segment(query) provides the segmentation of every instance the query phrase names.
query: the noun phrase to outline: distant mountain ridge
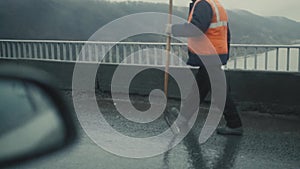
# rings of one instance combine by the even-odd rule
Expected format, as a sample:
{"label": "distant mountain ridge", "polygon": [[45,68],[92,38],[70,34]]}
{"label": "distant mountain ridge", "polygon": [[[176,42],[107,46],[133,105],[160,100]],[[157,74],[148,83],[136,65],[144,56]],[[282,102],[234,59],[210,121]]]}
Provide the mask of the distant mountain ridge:
{"label": "distant mountain ridge", "polygon": [[230,25],[232,32],[234,32],[233,36],[233,40],[237,43],[255,43],[276,44],[289,44],[296,40],[300,40],[300,23],[283,17],[274,16],[272,17],[265,17],[253,14],[247,11],[241,10],[233,10],[228,12],[230,20]]}
{"label": "distant mountain ridge", "polygon": [[[125,15],[141,12],[163,12],[167,13],[168,8],[168,4],[163,4],[139,2],[115,2],[88,0],[4,0],[0,0],[0,21],[1,25],[0,30],[0,39],[46,39],[69,40],[86,40],[99,28],[109,22]],[[264,17],[253,14],[247,11],[239,10],[228,10],[230,21],[230,26],[232,34],[232,43],[239,43],[274,44],[290,44],[293,42],[298,42],[300,38],[300,23],[283,17]],[[186,18],[188,13],[188,8],[180,7],[174,7],[174,14],[181,17]],[[150,38],[145,40],[154,41]]]}

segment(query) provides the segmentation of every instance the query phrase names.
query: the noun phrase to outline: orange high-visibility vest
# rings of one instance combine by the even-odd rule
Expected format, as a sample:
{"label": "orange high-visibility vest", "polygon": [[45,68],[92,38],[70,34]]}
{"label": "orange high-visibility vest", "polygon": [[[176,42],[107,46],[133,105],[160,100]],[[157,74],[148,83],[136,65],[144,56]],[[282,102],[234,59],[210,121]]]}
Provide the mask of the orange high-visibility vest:
{"label": "orange high-visibility vest", "polygon": [[[228,54],[227,33],[228,29],[227,27],[228,21],[228,17],[226,11],[222,5],[220,4],[218,0],[206,0],[210,5],[212,7],[213,15],[210,26],[209,26],[208,30],[203,33],[207,36],[206,37],[202,35],[203,36],[188,38],[188,44],[189,50],[193,53],[200,55],[207,55],[224,54]],[[197,0],[194,4],[194,5],[190,13],[188,20],[189,23],[191,23],[195,7],[201,0]]]}

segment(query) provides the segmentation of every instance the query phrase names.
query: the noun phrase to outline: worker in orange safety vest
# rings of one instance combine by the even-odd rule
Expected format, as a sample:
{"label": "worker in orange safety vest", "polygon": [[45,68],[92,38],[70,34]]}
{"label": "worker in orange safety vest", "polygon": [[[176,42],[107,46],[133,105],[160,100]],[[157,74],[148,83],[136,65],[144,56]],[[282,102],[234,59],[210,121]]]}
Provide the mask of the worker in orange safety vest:
{"label": "worker in orange safety vest", "polygon": [[[167,25],[166,33],[178,37],[188,37],[188,52],[189,56],[187,64],[193,66],[199,66],[198,72],[196,76],[197,84],[192,85],[198,87],[200,96],[200,103],[202,103],[211,89],[210,79],[207,70],[207,66],[216,70],[220,70],[222,65],[226,65],[229,58],[230,34],[228,23],[228,17],[225,9],[218,0],[193,0],[190,4],[190,11],[187,23],[181,24]],[[217,128],[217,133],[227,135],[242,135],[243,133],[242,123],[238,112],[234,103],[231,98],[227,82],[227,87],[219,85],[219,89],[226,87],[227,92],[225,104],[224,115],[226,122],[226,126]],[[189,95],[183,102],[183,106],[181,107],[181,111],[185,111],[185,105],[195,99],[194,91],[192,89]],[[179,114],[179,109],[172,108],[167,114],[175,116],[173,115]],[[187,114],[185,121],[179,121],[176,123],[187,123],[191,116]],[[180,124],[172,125],[178,133],[180,131]],[[216,62],[212,60],[217,57],[220,61]],[[197,111],[196,109],[192,111]]]}

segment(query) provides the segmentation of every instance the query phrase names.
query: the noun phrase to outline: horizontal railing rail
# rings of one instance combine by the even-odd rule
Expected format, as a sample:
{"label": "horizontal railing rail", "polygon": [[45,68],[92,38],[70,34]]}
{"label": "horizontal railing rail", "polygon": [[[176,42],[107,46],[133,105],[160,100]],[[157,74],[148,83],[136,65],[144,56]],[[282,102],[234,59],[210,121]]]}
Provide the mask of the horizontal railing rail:
{"label": "horizontal railing rail", "polygon": [[232,69],[251,70],[277,71],[296,71],[296,72],[300,71],[300,45],[261,45],[235,44],[231,46],[231,58],[228,63],[227,67]]}
{"label": "horizontal railing rail", "polygon": [[[0,39],[0,58],[28,59],[52,60],[63,61],[73,61],[96,62],[126,64],[165,65],[166,47],[165,43],[132,42],[108,42],[86,41],[70,41],[48,40],[12,40]],[[250,70],[273,71],[289,71],[296,72],[300,71],[300,45],[268,45],[246,44],[231,44],[230,59],[226,67],[228,69]],[[171,51],[170,66],[186,66],[185,63],[188,57],[186,44],[182,43],[171,43]]]}

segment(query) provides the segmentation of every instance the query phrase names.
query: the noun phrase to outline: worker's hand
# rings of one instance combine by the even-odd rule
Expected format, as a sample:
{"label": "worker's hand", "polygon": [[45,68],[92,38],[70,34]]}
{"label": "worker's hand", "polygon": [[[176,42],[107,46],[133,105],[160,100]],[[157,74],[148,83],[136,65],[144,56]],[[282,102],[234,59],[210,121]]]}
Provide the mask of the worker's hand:
{"label": "worker's hand", "polygon": [[165,32],[167,35],[171,35],[172,33],[172,24],[166,24],[166,27]]}

